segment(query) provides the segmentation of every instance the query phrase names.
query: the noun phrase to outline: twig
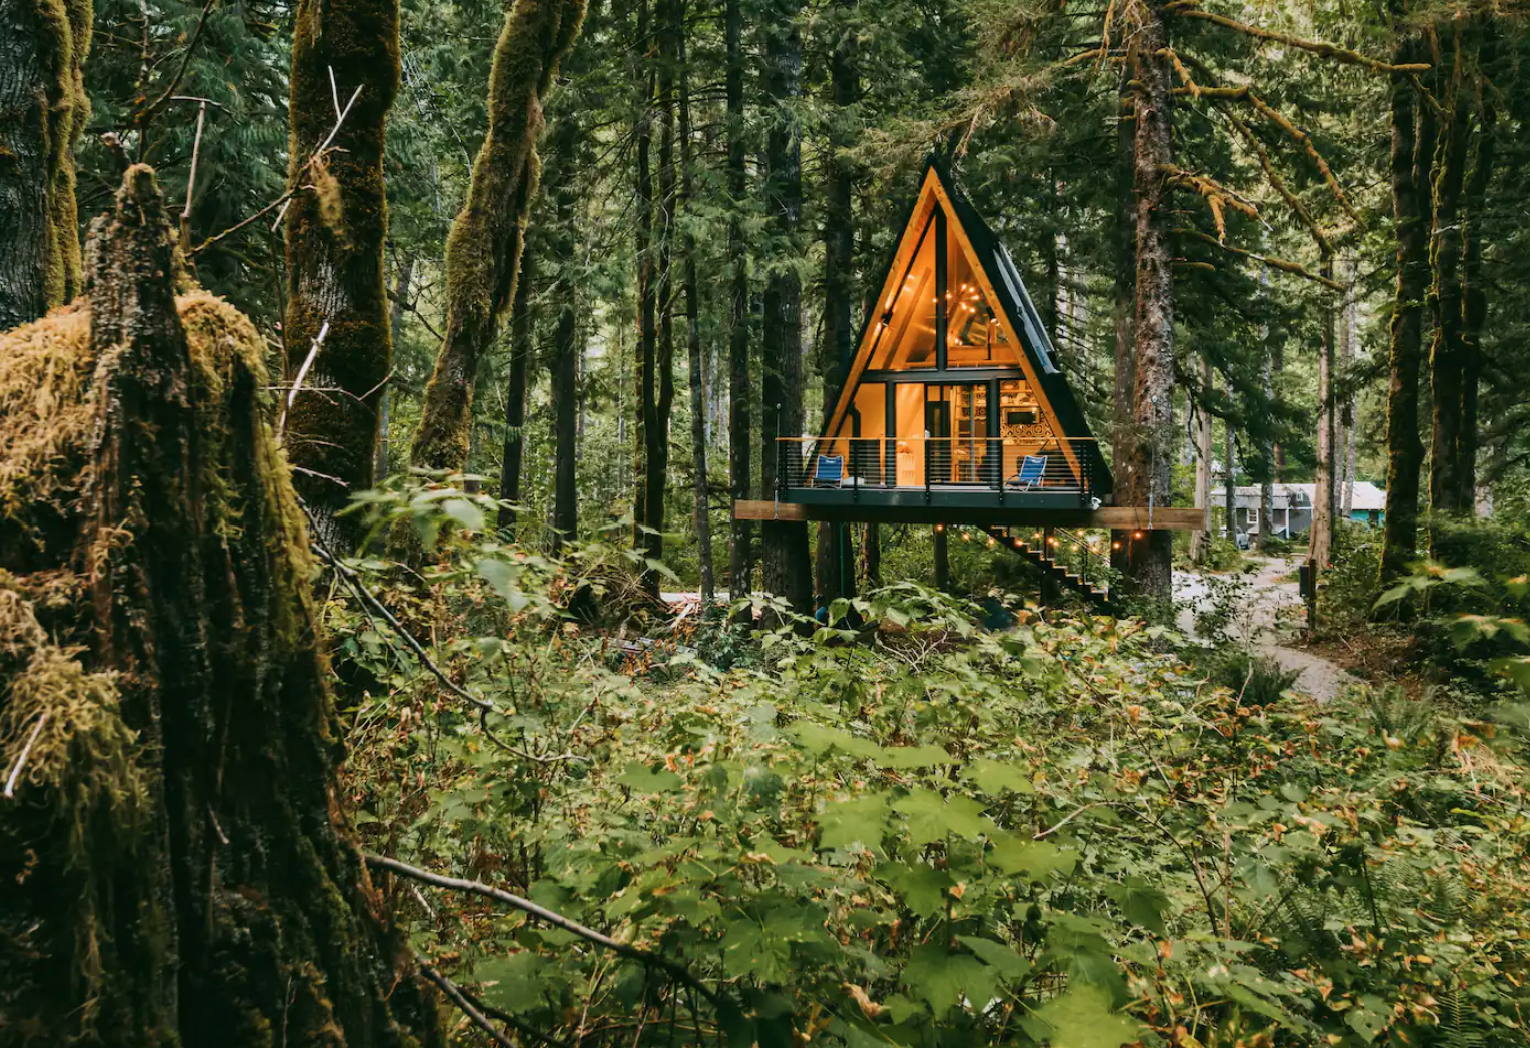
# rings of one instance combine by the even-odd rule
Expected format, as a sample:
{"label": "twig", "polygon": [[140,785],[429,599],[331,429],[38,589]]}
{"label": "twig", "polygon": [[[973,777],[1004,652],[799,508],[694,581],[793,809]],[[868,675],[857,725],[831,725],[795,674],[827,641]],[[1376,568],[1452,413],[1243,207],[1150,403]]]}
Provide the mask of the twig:
{"label": "twig", "polygon": [[1261,254],[1227,244],[1197,230],[1186,228],[1176,228],[1173,232],[1196,238],[1229,253],[1247,258],[1270,266],[1274,268],[1324,285],[1335,291],[1343,292],[1347,288],[1331,279],[1314,273],[1297,263],[1275,257]]}
{"label": "twig", "polygon": [[288,203],[293,195],[293,191],[288,191],[254,214],[223,231],[209,238],[188,252],[192,256],[197,255],[213,244],[239,231],[262,218],[273,210]]}
{"label": "twig", "polygon": [[[190,251],[190,255],[197,254],[214,243],[242,229],[278,208],[279,212],[271,228],[275,229],[283,219],[298,189],[290,189],[255,214],[205,241]],[[337,135],[350,111],[362,90],[362,85],[358,85],[343,110],[339,110],[336,123],[324,141],[314,151],[305,163],[301,172],[294,177],[294,181],[324,154]],[[333,85],[333,72],[331,68],[331,77]]]}
{"label": "twig", "polygon": [[329,329],[329,320],[326,318],[312,344],[309,353],[302,364],[286,397],[282,411],[278,419],[276,429],[276,439],[278,446],[283,443],[285,424],[296,397],[323,343]]}
{"label": "twig", "polygon": [[48,718],[47,712],[39,716],[37,723],[12,768],[7,780],[4,792],[4,798],[11,799],[14,795],[14,787],[33,746]]}
{"label": "twig", "polygon": [[385,856],[366,854],[362,857],[368,865],[437,887],[467,892],[495,900],[596,945],[643,964],[661,969],[685,985],[692,987],[714,1006],[720,1006],[722,1002],[718,994],[683,966],[648,951],[623,943],[519,896],[480,882],[436,874]]}
{"label": "twig", "polygon": [[469,1002],[456,984],[428,963],[425,958],[416,951],[412,951],[416,962],[423,976],[433,984],[477,1026],[486,1033],[502,1048],[519,1048],[516,1044],[496,1029],[486,1016]]}
{"label": "twig", "polygon": [[191,217],[194,188],[198,165],[200,145],[204,125],[207,103],[205,99],[199,104],[191,161],[188,176],[185,202],[181,217],[183,232],[189,232],[189,222]]}

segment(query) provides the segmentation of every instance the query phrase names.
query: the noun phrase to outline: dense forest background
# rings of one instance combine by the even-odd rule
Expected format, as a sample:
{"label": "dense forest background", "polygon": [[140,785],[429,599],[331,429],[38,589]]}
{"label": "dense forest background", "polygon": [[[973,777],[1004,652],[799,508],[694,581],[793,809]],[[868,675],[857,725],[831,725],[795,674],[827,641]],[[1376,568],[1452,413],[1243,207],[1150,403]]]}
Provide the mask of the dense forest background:
{"label": "dense forest background", "polygon": [[[1165,12],[1156,69],[1170,138],[1154,161],[1165,197],[1157,213],[1172,309],[1160,413],[1149,422],[1132,402],[1137,261],[1134,158],[1143,151],[1130,120],[1139,27],[1121,11],[971,4],[756,6],[594,5],[546,100],[541,189],[530,202],[520,283],[474,366],[465,454],[448,463],[525,508],[515,519],[522,538],[545,545],[552,527],[587,536],[632,514],[686,588],[696,588],[703,561],[737,595],[761,561],[761,537],[728,522],[730,498],[768,490],[775,435],[814,433],[929,153],[944,157],[1017,258],[1097,435],[1156,446],[1180,504],[1212,501],[1192,476],[1202,424],[1218,471],[1230,460],[1236,482],[1311,481],[1330,466],[1338,502],[1348,476],[1389,488],[1389,385],[1398,381],[1419,407],[1396,426],[1398,542],[1408,543],[1410,477],[1424,471],[1421,503],[1521,505],[1520,297],[1521,35],[1508,12],[1457,6],[1351,9],[1278,6],[1225,14],[1181,4]],[[295,9],[163,8],[104,5],[86,71],[91,121],[79,148],[81,223],[101,209],[116,183],[117,161],[97,134],[119,129],[133,158],[155,165],[171,200],[185,202],[194,153],[197,171],[184,222],[198,278],[254,318],[290,379],[317,330],[292,311],[283,224],[268,217],[227,232],[281,196],[287,179],[286,117]],[[383,278],[393,357],[361,391],[386,401],[376,473],[430,464],[409,452],[448,314],[447,234],[464,201],[489,122],[485,93],[500,11],[453,4],[401,8],[397,84],[365,81],[357,117],[391,100],[382,165],[387,201]],[[315,138],[333,122],[330,81],[316,69]],[[893,533],[888,551],[929,537]],[[338,102],[354,88],[340,70]]]}
{"label": "dense forest background", "polygon": [[[653,1046],[1520,1046],[1530,1025],[1530,855],[1525,738],[1530,722],[1530,399],[1526,14],[1513,3],[1280,3],[775,0],[205,0],[0,0],[0,885],[0,1045]],[[1046,591],[1021,557],[924,526],[733,520],[731,503],[775,491],[777,438],[815,434],[840,383],[926,163],[946,167],[1012,252],[1128,506],[1204,506],[1206,531],[1073,536],[1072,567],[1110,543],[1111,614]],[[1312,533],[1298,546],[1272,535],[1273,484],[1313,482]],[[1259,487],[1258,558],[1225,535],[1237,485]],[[1345,519],[1358,481],[1386,488],[1377,528]],[[1269,604],[1298,562],[1321,576],[1302,603]],[[1282,657],[1334,674],[1320,695]],[[1175,604],[1172,572],[1192,573],[1200,594]]]}

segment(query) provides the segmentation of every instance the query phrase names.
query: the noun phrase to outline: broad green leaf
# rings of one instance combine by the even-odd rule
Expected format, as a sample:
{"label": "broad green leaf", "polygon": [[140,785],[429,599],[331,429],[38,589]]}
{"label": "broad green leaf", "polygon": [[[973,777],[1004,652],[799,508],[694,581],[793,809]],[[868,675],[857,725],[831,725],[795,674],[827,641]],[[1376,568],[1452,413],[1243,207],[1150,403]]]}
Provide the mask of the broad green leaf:
{"label": "broad green leaf", "polygon": [[950,874],[921,863],[888,862],[877,866],[876,875],[895,890],[909,909],[919,916],[929,918],[944,912],[948,901],[947,892],[955,883]]}
{"label": "broad green leaf", "polygon": [[954,796],[948,800],[932,790],[917,789],[894,803],[893,807],[906,816],[911,842],[920,846],[945,839],[948,833],[970,838],[978,836],[983,830],[981,816],[986,806],[968,797]]}
{"label": "broad green leaf", "polygon": [[928,1004],[937,1018],[966,1001],[975,1009],[983,1009],[992,999],[998,987],[995,970],[969,955],[950,953],[937,944],[925,944],[914,948],[902,974],[902,981],[911,996]]}
{"label": "broad green leaf", "polygon": [[543,1004],[542,978],[545,962],[535,952],[521,951],[480,962],[474,968],[474,975],[485,984],[482,995],[490,1003],[510,1013],[522,1013],[533,1010]]}
{"label": "broad green leaf", "polygon": [[833,749],[850,756],[860,758],[874,758],[882,755],[883,749],[872,741],[860,738],[846,731],[807,720],[801,720],[791,726],[791,730],[803,747],[815,755],[822,755]]}
{"label": "broad green leaf", "polygon": [[979,758],[968,763],[962,772],[962,777],[987,793],[996,794],[1006,790],[1022,794],[1030,794],[1035,791],[1028,767],[1007,762],[983,758]]}
{"label": "broad green leaf", "polygon": [[879,763],[887,767],[902,770],[910,770],[947,764],[951,762],[950,754],[941,746],[927,744],[910,747],[885,747],[877,759]]}
{"label": "broad green leaf", "polygon": [[985,938],[966,936],[958,936],[958,940],[982,960],[991,966],[1002,976],[1009,979],[1023,978],[1030,970],[1030,963],[1011,947]]}
{"label": "broad green leaf", "polygon": [[1167,937],[1167,931],[1162,914],[1169,909],[1169,900],[1166,894],[1140,877],[1130,875],[1123,883],[1106,886],[1105,893],[1115,901],[1129,921],[1152,932],[1159,937]]}
{"label": "broad green leaf", "polygon": [[1054,872],[1071,870],[1078,858],[1076,851],[1062,849],[1048,841],[1033,841],[1010,835],[995,838],[987,857],[989,864],[1004,873],[1012,875],[1026,874],[1034,881],[1041,882]]}
{"label": "broad green leaf", "polygon": [[500,597],[507,597],[511,591],[515,569],[504,560],[484,558],[477,561],[476,568],[479,574]]}
{"label": "broad green leaf", "polygon": [[441,504],[442,511],[465,529],[472,532],[481,532],[485,525],[485,517],[483,511],[471,501],[461,498],[447,498]]}
{"label": "broad green leaf", "polygon": [[1025,1026],[1036,1038],[1048,1040],[1051,1048],[1116,1048],[1139,1039],[1145,1030],[1136,1020],[1112,1011],[1109,992],[1095,986],[1072,986],[1065,994],[1050,1001],[1035,1011]]}
{"label": "broad green leaf", "polygon": [[819,847],[826,850],[850,847],[858,843],[868,850],[878,848],[886,831],[888,801],[883,794],[870,794],[850,800],[830,802],[820,822],[821,830]]}
{"label": "broad green leaf", "polygon": [[637,761],[627,763],[626,768],[616,781],[639,793],[651,793],[666,792],[680,787],[684,781],[678,774],[665,770],[654,770]]}

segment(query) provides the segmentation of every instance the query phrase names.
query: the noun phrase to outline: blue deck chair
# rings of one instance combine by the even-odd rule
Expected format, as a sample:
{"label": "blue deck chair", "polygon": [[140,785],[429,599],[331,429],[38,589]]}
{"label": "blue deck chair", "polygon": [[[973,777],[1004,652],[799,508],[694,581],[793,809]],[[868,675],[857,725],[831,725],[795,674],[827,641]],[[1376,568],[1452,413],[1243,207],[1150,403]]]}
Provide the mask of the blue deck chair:
{"label": "blue deck chair", "polygon": [[844,457],[840,455],[819,455],[816,460],[813,477],[813,486],[829,486],[838,487],[842,485],[844,477]]}
{"label": "blue deck chair", "polygon": [[1038,486],[1043,479],[1048,459],[1045,455],[1038,456],[1026,455],[1018,472],[1009,482],[1009,486],[1022,490],[1029,490]]}

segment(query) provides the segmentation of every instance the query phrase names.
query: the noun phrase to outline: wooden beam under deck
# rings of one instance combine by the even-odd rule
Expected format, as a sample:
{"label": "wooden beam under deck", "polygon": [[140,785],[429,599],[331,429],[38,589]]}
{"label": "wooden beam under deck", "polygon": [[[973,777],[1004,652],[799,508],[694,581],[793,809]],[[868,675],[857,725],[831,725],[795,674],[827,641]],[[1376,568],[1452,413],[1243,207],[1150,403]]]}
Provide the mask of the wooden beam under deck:
{"label": "wooden beam under deck", "polygon": [[851,504],[815,505],[767,500],[734,500],[733,518],[743,520],[816,520],[1035,526],[1039,525],[1124,530],[1159,530],[1198,531],[1204,529],[1204,510],[1191,507],[1162,507],[1149,511],[1148,507],[1114,506],[1095,510],[1079,509],[1003,507],[959,509],[932,506],[914,507],[880,507]]}

